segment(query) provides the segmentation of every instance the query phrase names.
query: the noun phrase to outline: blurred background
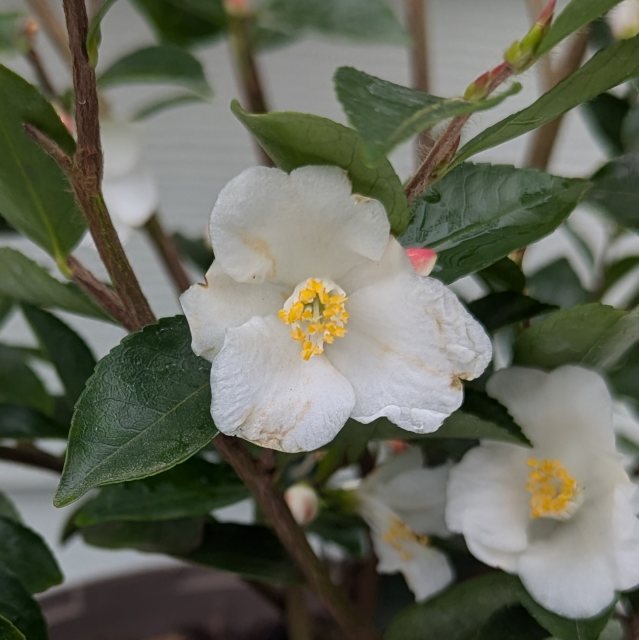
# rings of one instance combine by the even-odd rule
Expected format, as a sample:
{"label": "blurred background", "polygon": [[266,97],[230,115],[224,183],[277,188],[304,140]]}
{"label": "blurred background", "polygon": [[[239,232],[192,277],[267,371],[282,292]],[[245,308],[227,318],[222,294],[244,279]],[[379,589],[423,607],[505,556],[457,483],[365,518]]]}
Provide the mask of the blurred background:
{"label": "blurred background", "polygon": [[[256,161],[255,150],[245,130],[228,109],[231,99],[240,97],[226,40],[194,49],[214,90],[214,99],[165,111],[145,121],[143,133],[143,160],[157,180],[161,204],[160,213],[167,228],[192,236],[203,236],[216,195],[228,180]],[[338,66],[348,65],[400,84],[410,84],[407,46],[369,43],[355,44],[341,40],[308,36],[288,45],[259,54],[258,61],[270,109],[316,113],[346,123],[333,91],[332,76]],[[428,0],[428,35],[430,51],[431,93],[443,96],[459,96],[472,79],[497,63],[505,47],[529,28],[530,16],[526,0]],[[109,552],[88,548],[77,540],[64,547],[59,544],[60,529],[69,509],[56,511],[51,505],[56,476],[0,462],[0,487],[16,501],[27,523],[45,536],[54,549],[69,584],[107,574],[171,562],[166,559],[127,552]],[[582,112],[574,111],[566,117],[548,171],[568,176],[589,176],[606,158],[601,148],[587,128]],[[99,70],[131,50],[156,41],[148,26],[126,0],[117,2],[104,20]],[[125,247],[157,316],[166,316],[181,312],[172,287],[144,235],[135,233]],[[469,138],[496,120],[531,103],[541,91],[535,68],[519,78],[525,88],[493,110],[475,115],[466,129]],[[576,272],[586,278],[578,253],[561,229],[526,253],[526,269],[535,268],[567,252]],[[96,356],[101,357],[120,340],[124,333],[108,324],[65,316],[93,349]],[[137,85],[107,91],[114,117],[125,118],[162,88]],[[62,90],[71,84],[68,70],[41,33],[37,44],[56,87]],[[529,141],[523,136],[476,159],[521,165]],[[593,213],[580,209],[570,221],[598,251],[605,227]],[[17,313],[2,330],[3,341],[28,345],[34,340]],[[402,180],[408,178],[414,165],[414,146],[406,143],[391,158]],[[51,265],[44,253],[27,241],[3,236],[0,242],[14,246],[43,264]],[[95,272],[101,273],[96,254],[89,248],[79,248],[77,256]],[[22,60],[10,59],[7,65],[29,79],[32,71]],[[1,0],[2,8],[26,11],[26,4],[17,0]],[[391,5],[403,22],[403,5],[398,0]],[[56,379],[45,370],[41,373],[51,385]],[[471,297],[472,288],[461,283],[460,287]],[[195,282],[203,274],[191,272]]]}

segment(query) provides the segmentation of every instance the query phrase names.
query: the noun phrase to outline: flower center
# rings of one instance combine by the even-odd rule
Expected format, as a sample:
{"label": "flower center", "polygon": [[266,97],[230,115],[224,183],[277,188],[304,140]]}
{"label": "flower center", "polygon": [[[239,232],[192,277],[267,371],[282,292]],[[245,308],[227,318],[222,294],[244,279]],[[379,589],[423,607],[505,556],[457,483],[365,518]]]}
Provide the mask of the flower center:
{"label": "flower center", "polygon": [[297,286],[278,314],[281,321],[291,327],[291,338],[301,343],[301,355],[304,360],[308,360],[313,356],[324,353],[324,343],[331,344],[337,338],[343,337],[347,331],[345,327],[349,317],[345,308],[346,296],[344,291],[332,281],[324,279],[309,278]]}
{"label": "flower center", "polygon": [[550,518],[558,520],[566,520],[570,518],[581,504],[583,498],[580,487],[575,479],[558,460],[529,458],[527,462],[530,469],[526,489],[531,494],[530,501],[530,515],[532,519],[543,518]]}
{"label": "flower center", "polygon": [[413,554],[404,546],[408,543],[414,543],[427,547],[430,543],[430,539],[426,536],[417,534],[413,531],[402,521],[397,518],[393,518],[387,530],[382,537],[383,541],[390,545],[400,556],[402,560],[407,561],[413,559]]}

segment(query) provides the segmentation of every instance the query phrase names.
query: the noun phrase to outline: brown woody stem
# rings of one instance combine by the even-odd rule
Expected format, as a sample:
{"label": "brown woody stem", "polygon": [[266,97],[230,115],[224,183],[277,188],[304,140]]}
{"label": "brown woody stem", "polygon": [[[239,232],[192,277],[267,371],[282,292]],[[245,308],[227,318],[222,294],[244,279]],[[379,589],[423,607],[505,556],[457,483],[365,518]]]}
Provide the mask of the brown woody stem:
{"label": "brown woody stem", "polygon": [[14,448],[4,446],[0,446],[0,460],[18,463],[37,468],[48,470],[60,474],[63,468],[63,460],[59,458],[32,446],[18,446]]}
{"label": "brown woody stem", "polygon": [[73,63],[73,80],[75,95],[75,114],[77,130],[77,145],[70,176],[70,180],[78,203],[85,216],[97,249],[117,292],[130,314],[130,325],[137,329],[155,322],[155,318],[126,256],[108,213],[101,190],[103,164],[99,123],[99,103],[97,91],[95,72],[89,62],[86,46],[88,23],[86,8],[83,0],[63,0],[64,9]]}
{"label": "brown woody stem", "polygon": [[332,582],[326,568],[312,550],[303,531],[295,521],[281,495],[273,485],[271,476],[262,472],[241,442],[220,433],[213,441],[214,445],[248,487],[265,516],[269,521],[282,544],[298,566],[312,590],[316,593],[326,608],[349,640],[379,640],[379,634],[370,624],[359,619],[340,591]]}
{"label": "brown woody stem", "polygon": [[164,265],[175,286],[178,294],[183,292],[188,289],[191,283],[190,279],[181,261],[179,253],[172,237],[166,233],[159,219],[158,214],[154,214],[145,225],[145,229],[157,253]]}

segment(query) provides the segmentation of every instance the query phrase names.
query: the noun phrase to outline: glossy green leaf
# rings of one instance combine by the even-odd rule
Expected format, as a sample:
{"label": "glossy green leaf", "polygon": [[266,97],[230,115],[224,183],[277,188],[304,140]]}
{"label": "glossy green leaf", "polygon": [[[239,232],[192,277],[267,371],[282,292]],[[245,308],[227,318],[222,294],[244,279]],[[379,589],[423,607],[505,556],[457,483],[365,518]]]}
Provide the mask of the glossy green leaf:
{"label": "glossy green leaf", "polygon": [[26,640],[25,636],[6,618],[0,615],[0,637],[4,640]]}
{"label": "glossy green leaf", "polygon": [[28,528],[11,518],[0,516],[0,564],[15,574],[25,587],[32,593],[38,593],[62,582],[63,577],[58,565],[50,550],[40,536]]}
{"label": "glossy green leaf", "polygon": [[0,344],[0,403],[11,403],[29,407],[48,415],[53,411],[53,400],[47,392],[42,382],[28,364],[26,356],[19,350]]}
{"label": "glossy green leaf", "polygon": [[553,22],[549,30],[537,50],[535,57],[539,58],[568,36],[581,29],[604,14],[621,0],[571,0]]}
{"label": "glossy green leaf", "polygon": [[[189,46],[216,38],[222,34],[226,28],[227,19],[221,0],[205,0],[199,3],[195,3],[191,0],[132,0],[133,6],[140,11],[150,24],[160,41],[181,46]],[[199,7],[206,2],[206,11],[198,11]]]}
{"label": "glossy green leaf", "polygon": [[93,546],[114,550],[119,549],[133,549],[141,552],[171,554],[189,553],[201,545],[204,531],[204,520],[200,517],[183,519],[152,522],[107,522],[79,529],[79,531],[86,543]]}
{"label": "glossy green leaf", "polygon": [[0,65],[0,93],[3,97],[0,103],[0,207],[3,216],[18,230],[43,248],[57,260],[63,260],[76,244],[84,232],[85,223],[77,207],[67,180],[56,164],[24,131],[23,124],[30,123],[51,137],[67,151],[73,151],[74,142],[52,107],[33,86],[4,66]]}
{"label": "glossy green leaf", "polygon": [[137,50],[121,57],[100,74],[98,81],[101,87],[105,88],[124,84],[148,82],[179,85],[203,96],[210,96],[212,92],[206,79],[202,65],[193,55],[178,46],[170,45],[157,45]]}
{"label": "glossy green leaf", "polygon": [[72,408],[82,392],[87,380],[93,372],[96,362],[95,358],[82,338],[64,323],[53,315],[34,306],[23,305],[23,313],[35,335],[44,354],[53,365],[63,385],[68,404]]}
{"label": "glossy green leaf", "polygon": [[423,603],[416,604],[402,611],[391,624],[385,635],[385,640],[465,640],[491,618],[493,614],[504,608],[519,603],[520,588],[518,578],[502,573],[492,573],[463,582],[455,586]]}
{"label": "glossy green leaf", "polygon": [[496,612],[491,616],[486,624],[481,627],[476,633],[471,633],[466,640],[547,640],[548,632],[538,624],[522,606],[515,605]]}
{"label": "glossy green leaf", "polygon": [[63,506],[77,499],[93,487],[147,477],[169,469],[188,458],[210,442],[217,432],[210,416],[210,364],[194,355],[191,349],[191,337],[185,317],[164,318],[159,322],[127,337],[99,363],[76,407],[71,427],[65,466],[54,502],[58,506]]}
{"label": "glossy green leaf", "polygon": [[512,251],[538,240],[553,231],[572,211],[588,187],[588,183],[581,180],[555,177],[536,170],[516,168],[509,166],[468,163],[458,168],[433,185],[413,202],[413,218],[408,228],[399,239],[403,245],[428,247],[437,251],[438,259],[433,274],[445,282],[451,282],[463,276],[485,268],[503,258]]}
{"label": "glossy green leaf", "polygon": [[21,518],[14,504],[4,492],[0,492],[0,516],[17,522],[21,522]]}
{"label": "glossy green leaf", "polygon": [[104,0],[92,17],[89,26],[86,42],[86,46],[91,66],[96,67],[98,60],[98,51],[102,40],[101,25],[102,21],[106,14],[111,8],[115,4],[116,0]]}
{"label": "glossy green leaf", "polygon": [[507,91],[483,100],[471,101],[460,98],[442,98],[381,79],[350,67],[340,67],[334,77],[336,93],[351,124],[361,135],[366,155],[370,161],[375,162],[386,155],[399,144],[447,119],[491,108],[521,89],[521,85],[515,84]]}
{"label": "glossy green leaf", "polygon": [[25,16],[17,12],[2,12],[0,15],[0,55],[7,56],[22,54],[27,51],[29,44],[24,30],[25,26]]}
{"label": "glossy green leaf", "polygon": [[519,265],[507,257],[499,260],[493,264],[477,272],[476,276],[493,292],[512,291],[519,292],[523,292],[526,285],[526,279]]}
{"label": "glossy green leaf", "polygon": [[614,609],[614,606],[609,607],[602,613],[592,618],[586,619],[567,619],[545,609],[535,602],[522,587],[520,597],[520,602],[528,611],[532,617],[558,640],[598,640]]}
{"label": "glossy green leaf", "polygon": [[231,108],[234,114],[257,139],[260,144],[279,167],[288,172],[302,165],[338,165],[347,171],[353,185],[354,192],[380,200],[384,204],[394,234],[401,233],[407,226],[409,219],[408,207],[401,183],[390,163],[383,158],[374,168],[366,164],[362,141],[355,131],[325,118],[308,114],[289,112],[278,112],[260,115],[249,114],[241,109],[239,103],[233,102]]}
{"label": "glossy green leaf", "polygon": [[96,306],[85,295],[75,284],[61,282],[50,275],[46,269],[17,251],[9,247],[0,247],[0,294],[12,300],[42,307],[58,309],[105,320],[108,319],[104,312]]}
{"label": "glossy green leaf", "polygon": [[67,431],[64,426],[60,425],[50,416],[30,407],[6,402],[1,402],[0,407],[0,439],[4,438],[25,440],[40,439],[66,439]]}
{"label": "glossy green leaf", "polygon": [[629,111],[630,105],[628,100],[609,93],[602,93],[584,104],[584,110],[597,136],[612,155],[617,155],[623,152],[624,146],[622,139],[622,128],[623,122]]}
{"label": "glossy green leaf", "polygon": [[589,292],[585,289],[570,263],[566,258],[559,258],[540,269],[528,277],[528,292],[534,297],[544,302],[566,308],[587,302],[590,298]]}
{"label": "glossy green leaf", "polygon": [[0,615],[16,627],[24,636],[28,640],[47,640],[47,633],[44,619],[38,605],[21,583],[11,572],[0,566]]}
{"label": "glossy green leaf", "polygon": [[592,303],[554,312],[532,323],[530,327],[521,333],[515,344],[515,359],[518,364],[548,368],[552,368],[569,363],[577,363],[606,369],[615,365],[639,340],[639,310],[625,311],[597,303]]}
{"label": "glossy green leaf", "polygon": [[209,514],[212,510],[235,503],[248,497],[248,491],[231,468],[225,465],[209,463],[199,458],[192,458],[184,463],[158,475],[136,481],[104,487],[97,496],[84,504],[75,515],[75,523],[81,527],[98,523],[112,521],[151,521],[176,519]]}
{"label": "glossy green leaf", "polygon": [[271,581],[283,584],[296,583],[299,579],[298,572],[288,555],[270,529],[262,526],[228,523],[208,522],[205,527],[202,543],[198,548],[188,554],[174,554],[181,559],[221,570],[235,573],[250,579]]}
{"label": "glossy green leaf", "polygon": [[268,0],[259,9],[257,15],[260,25],[278,31],[295,34],[306,31],[314,31],[330,36],[341,36],[349,39],[370,41],[376,44],[382,43],[403,44],[408,40],[406,33],[395,15],[385,0],[319,0]]}
{"label": "glossy green leaf", "polygon": [[472,315],[482,323],[487,331],[491,332],[508,325],[528,319],[540,314],[548,312],[557,308],[553,305],[546,304],[523,294],[512,291],[505,291],[490,294],[469,304],[468,308]]}
{"label": "glossy green leaf", "polygon": [[639,152],[634,152],[614,159],[605,165],[592,176],[591,181],[593,185],[591,190],[588,194],[587,200],[603,210],[619,225],[639,231]]}
{"label": "glossy green leaf", "polygon": [[[618,42],[594,55],[577,71],[559,83],[530,106],[498,122],[481,133],[463,146],[450,167],[455,168],[473,155],[513,139],[535,129],[556,118],[564,113],[639,74],[639,35],[631,39]],[[573,0],[574,4],[583,0]]]}
{"label": "glossy green leaf", "polygon": [[134,120],[143,120],[158,114],[169,109],[176,107],[203,101],[204,97],[195,93],[179,93],[181,94],[172,95],[147,103],[136,111],[133,117]]}

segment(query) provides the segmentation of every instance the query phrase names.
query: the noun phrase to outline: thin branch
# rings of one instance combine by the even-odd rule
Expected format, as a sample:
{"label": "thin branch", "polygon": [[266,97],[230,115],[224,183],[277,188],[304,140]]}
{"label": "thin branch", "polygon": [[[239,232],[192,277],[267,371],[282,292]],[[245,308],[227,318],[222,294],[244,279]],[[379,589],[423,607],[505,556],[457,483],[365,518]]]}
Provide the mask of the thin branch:
{"label": "thin branch", "polygon": [[63,468],[63,460],[32,446],[17,446],[16,448],[0,446],[0,460],[22,464],[51,471],[60,474]]}
{"label": "thin branch", "polygon": [[296,585],[289,587],[286,591],[286,608],[287,636],[288,640],[313,640],[312,623],[309,613],[304,591],[302,587]]}
{"label": "thin branch", "polygon": [[26,0],[45,32],[63,60],[67,63],[71,64],[71,54],[69,49],[67,35],[62,24],[48,0]]}
{"label": "thin branch", "polygon": [[[428,14],[428,0],[405,0],[406,25],[411,37],[411,46],[409,51],[410,61],[411,83],[413,88],[423,91],[429,91],[430,81],[427,12]],[[416,157],[419,164],[434,142],[431,132],[427,130],[420,133],[416,141]]]}
{"label": "thin branch", "polygon": [[[525,161],[525,165],[543,170],[547,168],[554,150],[564,116],[563,115],[546,124],[535,131]],[[555,84],[566,78],[579,68],[587,50],[589,35],[588,30],[575,35],[564,57],[561,62],[560,67],[553,75],[553,80]]]}
{"label": "thin branch", "polygon": [[44,94],[50,99],[57,99],[57,92],[47,72],[42,59],[35,46],[35,38],[38,29],[37,24],[34,20],[29,20],[24,31],[29,44],[25,56],[27,60],[33,69],[36,79]]}
{"label": "thin branch", "polygon": [[178,294],[183,292],[190,287],[191,281],[181,261],[180,255],[172,237],[166,233],[159,219],[158,214],[154,214],[145,225],[145,229],[157,253],[164,265],[174,284]]}
{"label": "thin branch", "polygon": [[118,294],[131,314],[131,323],[136,329],[155,322],[155,318],[126,256],[108,213],[101,190],[103,163],[99,124],[99,103],[94,69],[89,62],[86,46],[88,23],[86,8],[83,0],[63,0],[64,9],[73,63],[73,79],[75,98],[75,112],[77,131],[77,145],[70,177],[77,201],[85,216],[97,249]]}
{"label": "thin branch", "polygon": [[332,582],[326,568],[312,550],[303,531],[295,521],[281,495],[273,485],[271,477],[260,471],[243,444],[234,438],[220,434],[212,441],[219,452],[233,468],[249,489],[283,545],[300,569],[310,587],[316,594],[349,640],[378,640],[379,634],[367,621],[359,620],[354,611],[341,592]]}
{"label": "thin branch", "polygon": [[73,166],[73,162],[70,156],[54,141],[32,124],[28,123],[22,123],[26,134],[39,144],[40,147],[53,158],[61,169],[68,175],[72,172]]}

